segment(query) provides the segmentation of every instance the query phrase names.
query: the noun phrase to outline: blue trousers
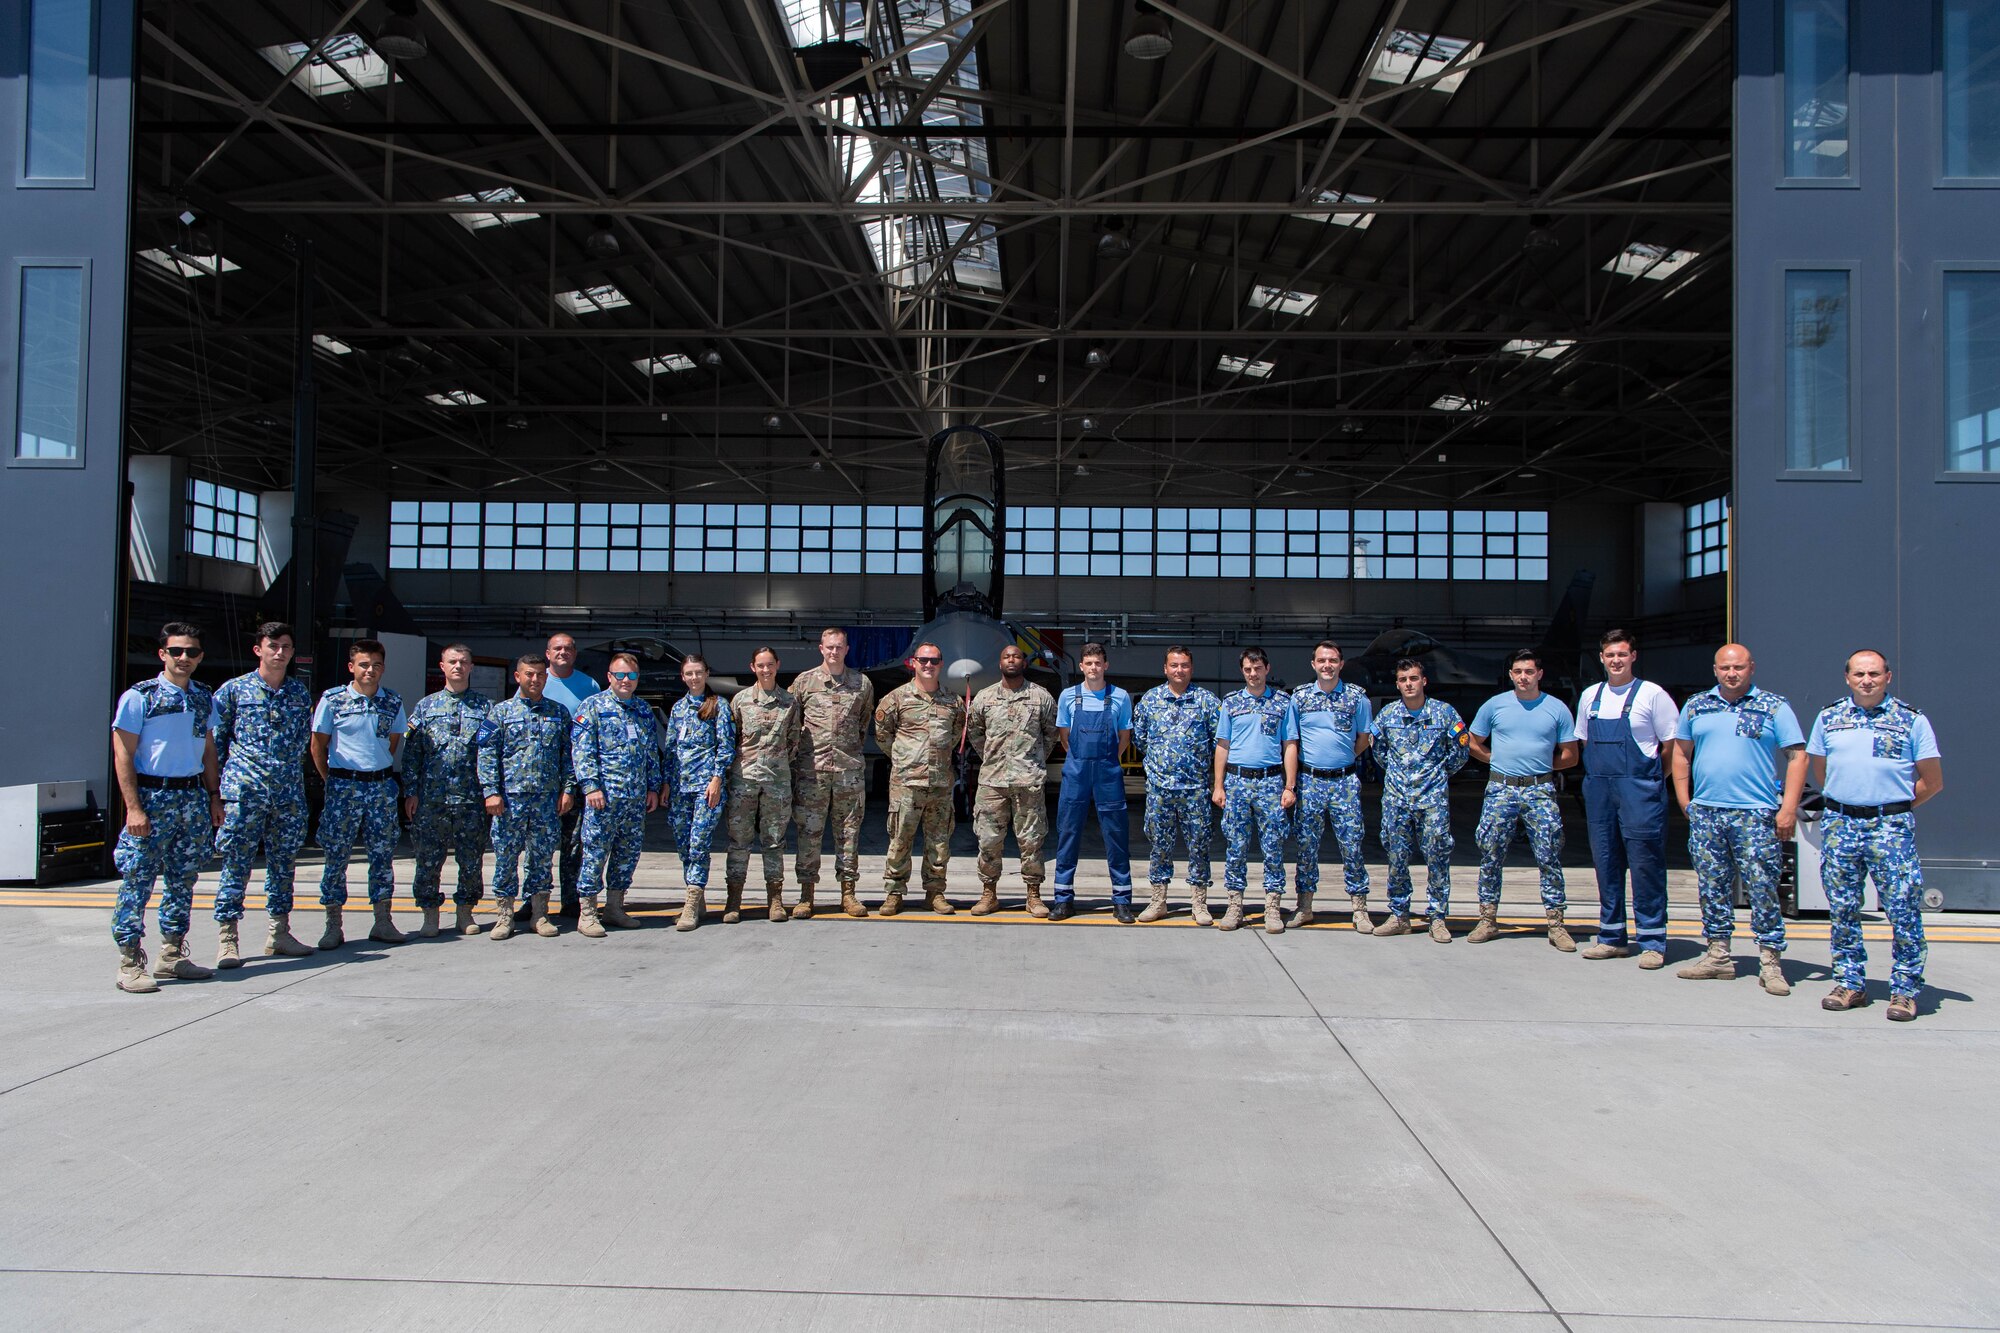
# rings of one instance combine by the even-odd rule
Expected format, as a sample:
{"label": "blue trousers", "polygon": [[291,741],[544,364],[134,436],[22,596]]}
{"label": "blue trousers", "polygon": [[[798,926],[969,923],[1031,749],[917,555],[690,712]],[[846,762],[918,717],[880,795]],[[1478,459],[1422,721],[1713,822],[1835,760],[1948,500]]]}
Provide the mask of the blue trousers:
{"label": "blue trousers", "polygon": [[1144,814],[1145,829],[1151,848],[1149,884],[1166,887],[1173,880],[1173,851],[1177,843],[1186,848],[1189,886],[1205,888],[1212,886],[1211,867],[1212,816],[1209,793],[1205,789],[1183,790],[1148,789]]}
{"label": "blue trousers", "polygon": [[1324,834],[1330,825],[1342,859],[1345,891],[1350,895],[1365,895],[1368,890],[1367,868],[1363,856],[1364,827],[1360,801],[1360,782],[1357,774],[1335,779],[1323,779],[1301,772],[1298,803],[1294,810],[1297,842],[1297,888],[1300,893],[1317,892],[1320,874],[1319,851]]}
{"label": "blue trousers", "polygon": [[1891,995],[1915,997],[1922,989],[1928,949],[1921,917],[1922,875],[1915,847],[1915,815],[1907,813],[1864,821],[1828,812],[1823,821],[1821,878],[1831,917],[1833,969],[1838,985],[1853,990],[1864,990],[1866,953],[1860,920],[1866,880],[1871,874],[1876,882],[1879,903],[1893,930]]}
{"label": "blue trousers", "polygon": [[144,932],[144,915],[155,881],[164,876],[166,885],[158,915],[162,937],[184,937],[188,928],[193,890],[199,871],[210,853],[212,830],[207,792],[200,790],[172,790],[151,787],[140,791],[141,803],[151,821],[152,832],[142,839],[121,828],[115,847],[114,864],[123,878],[113,918],[113,937],[122,945],[140,941]]}
{"label": "blue trousers", "polygon": [[1057,810],[1057,849],[1053,896],[1060,901],[1074,898],[1074,881],[1085,818],[1094,804],[1105,846],[1115,902],[1131,902],[1132,882],[1129,855],[1128,807],[1121,766],[1114,762],[1088,762],[1073,769],[1066,763],[1062,778]]}
{"label": "blue trousers", "polygon": [[1565,887],[1560,858],[1565,836],[1553,788],[1547,785],[1519,787],[1489,781],[1475,838],[1482,854],[1477,893],[1482,904],[1497,904],[1500,899],[1504,858],[1517,824],[1525,831],[1539,871],[1541,901],[1546,910],[1565,907]]}
{"label": "blue trousers", "polygon": [[1267,894],[1284,892],[1283,845],[1289,829],[1289,816],[1282,803],[1284,780],[1280,774],[1258,779],[1232,775],[1224,776],[1225,803],[1222,823],[1226,849],[1225,890],[1229,892],[1247,892],[1249,844],[1254,832],[1263,864],[1263,889]]}
{"label": "blue trousers", "polygon": [[1620,948],[1628,945],[1625,881],[1629,870],[1636,941],[1642,951],[1664,952],[1668,917],[1667,883],[1664,862],[1667,793],[1660,778],[1586,776],[1583,783],[1590,843],[1600,899],[1599,943]]}
{"label": "blue trousers", "polygon": [[401,831],[397,819],[398,786],[394,779],[368,783],[336,778],[328,782],[317,837],[325,853],[320,899],[323,906],[343,906],[347,900],[348,859],[357,841],[365,848],[368,865],[368,894],[371,904],[390,902],[394,889],[393,853]]}
{"label": "blue trousers", "polygon": [[1696,872],[1706,939],[1728,941],[1732,936],[1735,920],[1734,882],[1740,877],[1751,899],[1752,927],[1759,946],[1782,951],[1785,945],[1785,929],[1777,893],[1783,857],[1776,831],[1774,810],[1725,808],[1695,804],[1688,807],[1690,857]]}

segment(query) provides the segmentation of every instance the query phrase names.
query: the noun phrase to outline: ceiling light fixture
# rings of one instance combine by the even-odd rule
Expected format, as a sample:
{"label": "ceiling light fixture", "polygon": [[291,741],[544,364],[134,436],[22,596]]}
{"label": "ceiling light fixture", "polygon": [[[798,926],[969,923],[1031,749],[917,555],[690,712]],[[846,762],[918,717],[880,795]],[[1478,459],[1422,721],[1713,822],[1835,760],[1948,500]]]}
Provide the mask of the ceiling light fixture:
{"label": "ceiling light fixture", "polygon": [[606,261],[618,258],[622,252],[622,245],[613,229],[613,221],[610,216],[599,214],[591,218],[592,229],[584,243],[584,248],[588,256],[594,259]]}
{"label": "ceiling light fixture", "polygon": [[1118,216],[1108,216],[1101,220],[1102,235],[1098,239],[1097,248],[1100,255],[1116,258],[1128,255],[1133,247],[1125,219]]}
{"label": "ceiling light fixture", "polygon": [[509,415],[506,420],[506,426],[510,429],[519,431],[528,429],[530,423],[528,417],[524,414],[518,412]]}
{"label": "ceiling light fixture", "polygon": [[1101,346],[1093,345],[1087,352],[1084,358],[1084,364],[1089,367],[1100,368],[1108,363],[1108,354]]}
{"label": "ceiling light fixture", "polygon": [[780,415],[773,413],[765,417],[763,424],[766,431],[777,431],[783,424],[783,420]]}
{"label": "ceiling light fixture", "polygon": [[1098,428],[1098,423],[1097,419],[1091,416],[1086,416],[1081,418],[1079,423],[1081,430],[1087,433],[1095,433]]}
{"label": "ceiling light fixture", "polygon": [[1135,15],[1124,44],[1124,52],[1135,59],[1152,61],[1165,58],[1174,49],[1168,19],[1145,0],[1136,0]]}
{"label": "ceiling light fixture", "polygon": [[699,357],[701,364],[710,369],[720,369],[724,363],[723,355],[711,341],[704,348]]}
{"label": "ceiling light fixture", "polygon": [[372,48],[379,54],[400,62],[424,58],[428,52],[427,36],[416,16],[416,0],[388,0],[390,15],[378,30]]}

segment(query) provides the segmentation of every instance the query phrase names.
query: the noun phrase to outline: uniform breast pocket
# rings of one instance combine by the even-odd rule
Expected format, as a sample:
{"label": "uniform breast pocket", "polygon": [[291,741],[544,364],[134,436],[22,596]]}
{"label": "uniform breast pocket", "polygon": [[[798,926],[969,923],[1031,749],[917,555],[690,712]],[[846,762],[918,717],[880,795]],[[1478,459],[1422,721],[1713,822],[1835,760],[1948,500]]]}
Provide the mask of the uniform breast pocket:
{"label": "uniform breast pocket", "polygon": [[1876,732],[1873,739],[1873,756],[1882,759],[1901,760],[1907,757],[1908,738],[1906,734],[1898,732]]}
{"label": "uniform breast pocket", "polygon": [[1768,715],[1759,712],[1739,712],[1735,733],[1740,737],[1756,739],[1761,738],[1764,733]]}
{"label": "uniform breast pocket", "polygon": [[374,715],[374,725],[375,733],[378,739],[387,739],[390,735],[393,718],[386,714],[378,712]]}
{"label": "uniform breast pocket", "polygon": [[1265,737],[1274,739],[1279,735],[1280,725],[1280,720],[1277,716],[1267,714],[1261,720],[1262,733]]}

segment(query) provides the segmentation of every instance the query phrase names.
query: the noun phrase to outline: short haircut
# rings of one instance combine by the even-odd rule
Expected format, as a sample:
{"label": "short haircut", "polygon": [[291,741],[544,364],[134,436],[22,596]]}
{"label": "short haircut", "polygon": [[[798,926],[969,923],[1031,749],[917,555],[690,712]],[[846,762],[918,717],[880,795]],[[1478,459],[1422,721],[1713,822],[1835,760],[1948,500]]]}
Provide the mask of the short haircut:
{"label": "short haircut", "polygon": [[1181,645],[1177,644],[1168,647],[1163,655],[1167,658],[1171,658],[1177,655],[1187,657],[1191,666],[1193,662],[1193,655],[1189,649]]}
{"label": "short haircut", "polygon": [[446,655],[456,652],[464,655],[469,658],[473,655],[469,646],[463,643],[456,642],[445,645],[439,652],[440,660]]}
{"label": "short haircut", "polygon": [[1239,656],[1239,665],[1253,661],[1269,666],[1268,654],[1260,647],[1251,646],[1243,649]]}
{"label": "short haircut", "polygon": [[1600,651],[1616,643],[1623,643],[1629,648],[1636,652],[1636,642],[1631,633],[1622,628],[1612,628],[1604,633],[1599,640]]}
{"label": "short haircut", "polygon": [[1109,656],[1104,643],[1092,641],[1084,644],[1079,652],[1078,661],[1094,656],[1109,661]]}
{"label": "short haircut", "polygon": [[293,628],[289,623],[274,621],[266,621],[257,625],[253,631],[252,643],[255,644],[287,637],[296,638]]}
{"label": "short haircut", "polygon": [[926,641],[913,644],[909,651],[909,655],[913,657],[924,648],[930,648],[936,650],[942,657],[942,650],[941,646],[933,642]]}
{"label": "short haircut", "polygon": [[1539,669],[1545,665],[1541,656],[1535,649],[1524,648],[1516,651],[1509,656],[1508,665],[1510,669],[1514,665],[1524,662],[1531,662]]}
{"label": "short haircut", "polygon": [[188,637],[200,642],[203,637],[199,628],[188,622],[174,621],[163,624],[158,633],[158,648],[165,648],[172,637]]}
{"label": "short haircut", "polygon": [[1417,659],[1405,657],[1397,660],[1394,667],[1394,675],[1399,676],[1406,671],[1415,669],[1427,682],[1428,676],[1427,671],[1423,663]]}
{"label": "short haircut", "polygon": [[635,671],[640,670],[640,663],[638,657],[633,652],[621,650],[612,654],[607,665],[614,667],[621,661],[629,662]]}
{"label": "short haircut", "polygon": [[522,667],[530,667],[546,671],[549,664],[545,655],[537,652],[529,652],[518,657],[515,664],[516,670]]}
{"label": "short haircut", "polygon": [[576,643],[576,639],[574,635],[567,631],[555,631],[550,634],[547,639],[547,643],[552,643],[558,639],[565,639],[569,640],[573,647]]}
{"label": "short haircut", "polygon": [[1874,648],[1864,648],[1851,651],[1844,662],[1844,670],[1851,669],[1852,659],[1856,656],[1865,654],[1875,656],[1882,661],[1884,670],[1891,670],[1889,661],[1885,654]]}
{"label": "short haircut", "polygon": [[1315,654],[1322,649],[1330,650],[1344,659],[1344,654],[1338,643],[1327,639],[1318,642],[1314,649]]}
{"label": "short haircut", "polygon": [[358,655],[369,654],[381,657],[386,662],[386,648],[381,641],[371,638],[358,638],[350,641],[347,651],[347,660],[351,663]]}
{"label": "short haircut", "polygon": [[830,636],[836,636],[845,641],[849,638],[844,629],[834,626],[829,626],[821,630],[818,639],[823,641]]}

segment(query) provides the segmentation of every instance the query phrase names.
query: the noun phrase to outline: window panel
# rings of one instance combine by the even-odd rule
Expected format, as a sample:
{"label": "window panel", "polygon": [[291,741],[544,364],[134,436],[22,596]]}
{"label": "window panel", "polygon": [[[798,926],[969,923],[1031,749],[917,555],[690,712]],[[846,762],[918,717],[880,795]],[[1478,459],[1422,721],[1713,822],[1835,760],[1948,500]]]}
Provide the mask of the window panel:
{"label": "window panel", "polygon": [[1221,578],[1250,578],[1250,558],[1246,556],[1230,556],[1226,555],[1221,558]]}
{"label": "window panel", "polygon": [[1849,0],[1782,0],[1783,90],[1787,128],[1784,175],[1792,179],[1839,179],[1849,175]]}
{"label": "window panel", "polygon": [[1722,521],[1728,512],[1726,497],[1685,506],[1685,517],[1687,577],[1691,579],[1724,572],[1726,568],[1726,529]]}
{"label": "window panel", "polygon": [[2000,175],[2000,59],[2000,7],[1987,0],[1939,0],[1939,27],[1943,84],[1944,175],[1959,178],[1992,178]]}
{"label": "window panel", "polygon": [[1945,275],[1944,339],[1946,360],[1945,469],[1952,472],[1990,473],[2000,471],[2000,272],[1952,272]]}
{"label": "window panel", "polygon": [[1786,321],[1785,382],[1786,469],[1844,471],[1850,467],[1851,343],[1849,332],[1850,275],[1844,271],[1789,271],[1785,276]]}
{"label": "window panel", "polygon": [[86,181],[92,176],[93,128],[91,74],[92,0],[31,0],[28,6],[28,61],[25,104],[26,117],[23,177],[33,181]]}
{"label": "window panel", "polygon": [[87,282],[82,266],[24,265],[19,271],[18,362],[14,459],[22,461],[75,462],[83,459],[85,383],[84,342]]}
{"label": "window panel", "polygon": [[[256,563],[257,494],[197,479],[189,479],[183,508],[187,550],[192,554],[238,563]],[[392,548],[415,547],[413,525],[392,525]],[[406,558],[413,567],[416,558],[412,554]]]}

